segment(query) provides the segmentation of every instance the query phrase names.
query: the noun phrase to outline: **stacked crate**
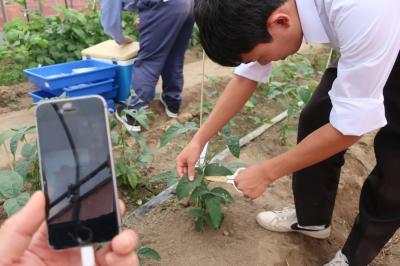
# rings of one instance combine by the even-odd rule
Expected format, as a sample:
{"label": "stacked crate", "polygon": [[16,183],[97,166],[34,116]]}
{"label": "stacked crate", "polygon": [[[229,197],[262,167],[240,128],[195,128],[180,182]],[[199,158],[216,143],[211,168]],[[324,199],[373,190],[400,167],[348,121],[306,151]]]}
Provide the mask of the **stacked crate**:
{"label": "stacked crate", "polygon": [[64,94],[68,97],[73,97],[97,94],[103,96],[107,103],[109,108],[114,110],[115,106],[115,99],[117,95],[117,87],[115,83],[116,74],[117,70],[117,66],[95,60],[81,60],[24,70],[28,77],[29,81],[35,84],[39,89],[29,93],[35,103],[43,99],[56,97]]}

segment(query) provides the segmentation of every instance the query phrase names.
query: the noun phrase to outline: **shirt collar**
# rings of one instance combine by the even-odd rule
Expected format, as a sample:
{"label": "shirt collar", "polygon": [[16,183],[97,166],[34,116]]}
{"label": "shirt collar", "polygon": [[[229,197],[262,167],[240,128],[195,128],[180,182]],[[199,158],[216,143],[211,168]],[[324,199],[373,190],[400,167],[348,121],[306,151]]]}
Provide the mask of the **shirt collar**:
{"label": "shirt collar", "polygon": [[330,43],[329,38],[324,28],[322,23],[314,0],[296,0],[297,8],[305,41],[309,44],[315,44]]}

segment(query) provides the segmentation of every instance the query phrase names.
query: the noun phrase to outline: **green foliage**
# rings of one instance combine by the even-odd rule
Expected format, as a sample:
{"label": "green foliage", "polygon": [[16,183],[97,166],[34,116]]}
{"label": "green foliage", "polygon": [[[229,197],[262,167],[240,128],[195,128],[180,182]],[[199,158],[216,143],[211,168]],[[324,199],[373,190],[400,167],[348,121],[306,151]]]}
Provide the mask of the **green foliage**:
{"label": "green foliage", "polygon": [[162,147],[166,145],[171,139],[177,136],[185,133],[189,131],[194,131],[198,129],[197,125],[193,122],[188,122],[188,123],[181,125],[183,124],[175,124],[169,127],[166,132],[162,137],[160,141],[160,147]]}
{"label": "green foliage", "polygon": [[229,123],[225,125],[222,130],[224,140],[230,151],[236,158],[239,158],[240,156],[240,139],[236,134],[235,136],[232,132],[230,123]]}
{"label": "green foliage", "polygon": [[[4,25],[4,38],[5,44],[0,46],[0,53],[1,63],[8,66],[13,71],[7,71],[7,67],[2,71],[4,66],[0,68],[0,85],[5,85],[15,83],[22,80],[24,76],[21,71],[22,69],[36,67],[39,65],[46,65],[65,62],[80,59],[82,50],[110,38],[104,34],[100,21],[99,12],[95,11],[85,13],[75,10],[59,6],[53,8],[58,11],[61,15],[49,16],[41,16],[37,14],[30,14],[30,22],[26,22],[22,19],[16,19],[9,22]],[[123,27],[126,34],[136,39],[138,38],[138,32],[132,25],[137,15],[130,13],[123,14]]]}
{"label": "green foliage", "polygon": [[192,47],[200,44],[200,40],[199,29],[197,25],[198,24],[195,24],[192,31],[192,35],[190,41],[189,46]]}
{"label": "green foliage", "polygon": [[290,122],[299,115],[304,105],[309,101],[316,86],[316,84],[313,80],[313,78],[316,73],[310,61],[303,54],[295,54],[287,59],[287,60],[276,63],[271,74],[271,80],[268,85],[262,88],[265,90],[266,96],[269,100],[275,100],[281,103],[284,107],[288,109],[288,117],[286,118],[279,131],[280,141],[282,145],[290,145],[287,140],[287,136],[288,132],[294,132],[298,129],[296,127],[290,126]]}
{"label": "green foliage", "polygon": [[141,247],[137,252],[138,256],[141,257],[147,258],[155,260],[160,261],[161,259],[160,255],[153,249],[144,247]]}
{"label": "green foliage", "polygon": [[213,175],[228,175],[232,174],[232,171],[218,163],[214,163],[212,164],[207,164],[201,168],[196,168],[196,177],[194,181],[189,181],[187,175],[182,178],[178,184],[176,191],[179,200],[188,197],[191,204],[194,208],[189,211],[190,216],[196,219],[195,224],[195,230],[200,232],[206,223],[210,228],[217,229],[221,227],[224,217],[222,210],[222,208],[233,202],[233,199],[229,192],[220,187],[208,188],[209,182],[204,179],[204,176]]}
{"label": "green foliage", "polygon": [[25,205],[29,198],[29,193],[22,193],[23,185],[24,181],[22,176],[17,173],[18,172],[12,171],[7,170],[5,171],[0,171],[0,203],[4,203],[3,204],[4,209],[9,217],[22,208]]}

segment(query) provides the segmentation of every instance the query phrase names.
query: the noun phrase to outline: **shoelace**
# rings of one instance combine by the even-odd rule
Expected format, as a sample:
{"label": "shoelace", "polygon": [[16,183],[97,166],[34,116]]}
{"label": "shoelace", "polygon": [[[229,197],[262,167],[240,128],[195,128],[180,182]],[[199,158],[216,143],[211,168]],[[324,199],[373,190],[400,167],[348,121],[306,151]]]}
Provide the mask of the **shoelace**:
{"label": "shoelace", "polygon": [[294,208],[294,207],[289,206],[291,207],[286,207],[281,210],[273,211],[273,212],[277,214],[277,220],[287,220],[296,216],[296,212]]}

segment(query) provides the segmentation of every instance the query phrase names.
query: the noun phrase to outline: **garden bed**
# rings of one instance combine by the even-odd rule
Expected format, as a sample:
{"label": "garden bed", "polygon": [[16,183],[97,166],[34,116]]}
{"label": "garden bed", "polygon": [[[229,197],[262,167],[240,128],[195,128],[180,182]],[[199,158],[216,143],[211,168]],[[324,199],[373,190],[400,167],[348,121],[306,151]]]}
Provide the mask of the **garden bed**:
{"label": "garden bed", "polygon": [[[316,240],[295,234],[279,234],[266,231],[256,224],[255,216],[259,211],[275,209],[292,204],[291,183],[290,177],[285,177],[273,184],[263,196],[253,201],[246,201],[229,186],[224,186],[233,196],[236,201],[225,210],[225,217],[221,230],[215,230],[205,227],[201,233],[195,233],[193,219],[188,216],[188,203],[176,201],[175,197],[160,205],[141,218],[129,218],[124,221],[124,225],[137,231],[141,236],[143,245],[151,247],[158,251],[162,258],[160,265],[320,265],[327,262],[343,244],[350,230],[357,211],[359,192],[364,179],[375,164],[372,144],[374,132],[366,136],[349,150],[339,189],[333,221],[333,233],[328,240]],[[152,177],[172,169],[175,164],[175,158],[189,141],[194,132],[189,132],[171,140],[167,145],[158,149],[160,138],[172,124],[190,122],[199,123],[200,83],[184,90],[180,117],[171,120],[166,117],[161,103],[157,100],[151,103],[150,129],[144,132],[143,136],[149,148],[158,150],[150,166],[141,172],[142,178],[147,181],[133,190],[128,187],[119,187],[120,195],[127,203],[128,214],[168,187],[165,180],[151,182]],[[290,119],[274,126],[241,150],[240,160],[233,157],[226,158],[226,162],[239,161],[250,165],[283,152],[291,145],[295,143],[295,134],[291,129],[296,126],[297,119]],[[274,95],[261,87],[254,97],[234,120],[232,127],[233,133],[241,137],[248,133],[286,109],[288,103],[294,104],[300,99],[294,98],[290,101],[282,101],[282,97]],[[15,110],[8,105],[9,100],[1,100],[7,97],[15,100],[15,105],[22,109],[29,105],[23,103],[29,99],[24,93],[32,88],[25,84],[2,88],[6,93],[0,94],[0,106],[6,104],[0,113]],[[206,80],[204,107],[205,115],[209,112],[228,81],[228,77],[209,76]],[[398,242],[400,238],[396,235],[372,265],[400,265],[400,246]],[[225,147],[222,136],[216,136],[211,140],[207,158],[210,159]],[[306,56],[315,64],[320,64],[327,58],[325,49],[324,59],[317,59],[315,53],[311,53]],[[197,55],[201,50],[194,50],[187,60],[191,62],[196,61]],[[284,140],[282,133],[285,125],[286,145],[281,145]],[[20,87],[22,94],[10,95]],[[311,76],[316,80],[321,73],[317,72]],[[133,138],[128,138],[129,145],[135,145]],[[159,265],[148,261],[144,265]],[[0,212],[0,219],[5,217]]]}

